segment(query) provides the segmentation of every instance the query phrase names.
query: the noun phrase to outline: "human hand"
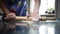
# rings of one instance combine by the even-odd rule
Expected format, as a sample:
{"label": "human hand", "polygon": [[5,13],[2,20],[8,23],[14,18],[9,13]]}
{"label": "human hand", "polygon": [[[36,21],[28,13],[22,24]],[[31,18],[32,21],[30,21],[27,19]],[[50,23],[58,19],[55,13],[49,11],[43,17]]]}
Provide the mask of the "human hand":
{"label": "human hand", "polygon": [[36,14],[33,13],[31,17],[32,17],[32,21],[39,21],[39,16],[40,15]]}
{"label": "human hand", "polygon": [[8,19],[16,19],[16,17],[15,13],[10,13],[5,17]]}

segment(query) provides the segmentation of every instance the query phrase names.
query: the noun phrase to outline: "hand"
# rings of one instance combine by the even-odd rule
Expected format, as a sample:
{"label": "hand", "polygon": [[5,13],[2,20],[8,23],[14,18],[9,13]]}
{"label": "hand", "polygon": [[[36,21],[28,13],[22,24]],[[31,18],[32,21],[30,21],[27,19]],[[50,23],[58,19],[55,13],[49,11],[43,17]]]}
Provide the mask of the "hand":
{"label": "hand", "polygon": [[39,21],[39,15],[35,13],[33,13],[31,17],[32,17],[32,21]]}
{"label": "hand", "polygon": [[9,13],[6,18],[9,19],[16,19],[16,17],[15,13]]}

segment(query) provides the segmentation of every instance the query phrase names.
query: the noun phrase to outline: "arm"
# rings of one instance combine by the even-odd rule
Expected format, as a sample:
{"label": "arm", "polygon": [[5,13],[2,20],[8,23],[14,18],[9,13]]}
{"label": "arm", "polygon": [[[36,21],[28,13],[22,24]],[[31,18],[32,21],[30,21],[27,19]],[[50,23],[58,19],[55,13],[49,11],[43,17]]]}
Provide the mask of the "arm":
{"label": "arm", "polygon": [[32,20],[35,21],[39,21],[39,10],[40,4],[40,0],[35,0],[34,11],[33,9]]}
{"label": "arm", "polygon": [[8,20],[9,19],[15,19],[16,17],[15,13],[10,13],[10,12],[7,7],[5,3],[1,0],[0,1],[0,7],[5,14]]}
{"label": "arm", "polygon": [[7,8],[4,2],[1,0],[0,3],[0,8],[2,9],[5,14],[6,15],[10,13],[10,12]]}
{"label": "arm", "polygon": [[35,0],[35,3],[33,13],[39,13],[40,1],[41,0]]}

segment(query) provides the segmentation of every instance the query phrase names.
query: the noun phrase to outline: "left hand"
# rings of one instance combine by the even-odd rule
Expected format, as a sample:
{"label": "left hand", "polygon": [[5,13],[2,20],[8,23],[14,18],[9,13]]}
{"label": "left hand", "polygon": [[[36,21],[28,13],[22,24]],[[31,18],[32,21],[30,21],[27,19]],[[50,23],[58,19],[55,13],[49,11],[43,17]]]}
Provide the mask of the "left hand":
{"label": "left hand", "polygon": [[5,17],[8,19],[16,19],[16,17],[15,13],[10,13]]}

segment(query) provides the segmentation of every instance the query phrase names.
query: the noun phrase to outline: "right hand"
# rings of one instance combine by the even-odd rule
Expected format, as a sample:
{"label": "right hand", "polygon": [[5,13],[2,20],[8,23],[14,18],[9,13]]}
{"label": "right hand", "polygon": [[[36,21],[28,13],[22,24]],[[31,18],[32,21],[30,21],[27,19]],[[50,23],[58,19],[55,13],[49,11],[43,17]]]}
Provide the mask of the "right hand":
{"label": "right hand", "polygon": [[39,15],[34,13],[33,13],[31,17],[32,17],[32,21],[39,21]]}

